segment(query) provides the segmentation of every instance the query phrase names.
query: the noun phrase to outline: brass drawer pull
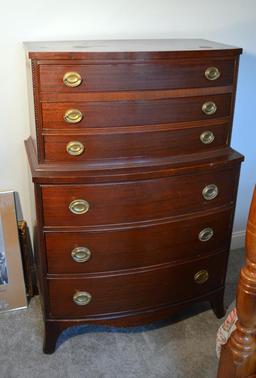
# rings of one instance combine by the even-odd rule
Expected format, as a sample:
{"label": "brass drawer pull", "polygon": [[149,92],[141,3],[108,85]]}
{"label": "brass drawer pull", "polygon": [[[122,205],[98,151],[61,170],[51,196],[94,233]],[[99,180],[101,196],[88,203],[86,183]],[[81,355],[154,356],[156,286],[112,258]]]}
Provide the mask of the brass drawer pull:
{"label": "brass drawer pull", "polygon": [[214,233],[213,229],[209,227],[208,227],[206,228],[205,228],[199,232],[198,237],[200,241],[204,242],[208,241],[213,237]]}
{"label": "brass drawer pull", "polygon": [[218,187],[214,184],[210,184],[206,186],[205,186],[202,192],[202,194],[205,200],[211,200],[217,197],[218,193]]}
{"label": "brass drawer pull", "polygon": [[88,305],[91,301],[92,300],[92,296],[89,292],[83,291],[78,291],[73,295],[73,299],[74,303],[80,306]]}
{"label": "brass drawer pull", "polygon": [[205,102],[202,106],[202,110],[204,114],[208,115],[212,115],[216,113],[217,109],[217,108],[216,104],[212,101],[207,101],[209,102]]}
{"label": "brass drawer pull", "polygon": [[76,247],[71,251],[71,255],[73,260],[78,263],[82,263],[86,262],[90,259],[91,255],[91,251],[88,248],[84,247]]}
{"label": "brass drawer pull", "polygon": [[216,80],[220,77],[221,73],[219,69],[216,67],[208,67],[205,71],[205,76],[208,80],[212,81]]}
{"label": "brass drawer pull", "polygon": [[76,109],[69,109],[65,112],[64,117],[64,121],[68,123],[74,124],[78,123],[82,120],[83,116],[82,112],[80,110]]}
{"label": "brass drawer pull", "polygon": [[67,151],[69,155],[76,156],[77,156],[81,155],[84,151],[85,147],[81,142],[77,141],[72,141],[68,143],[66,147],[66,151]]}
{"label": "brass drawer pull", "polygon": [[194,276],[194,281],[199,284],[203,284],[204,283],[208,280],[209,276],[209,274],[207,270],[201,270],[197,272]]}
{"label": "brass drawer pull", "polygon": [[77,200],[73,200],[69,205],[69,210],[73,213],[78,215],[83,214],[84,214],[89,211],[90,206],[88,202],[86,200],[80,199],[75,199]]}
{"label": "brass drawer pull", "polygon": [[75,72],[66,72],[63,77],[63,81],[66,86],[71,87],[75,87],[79,86],[82,82],[82,79],[79,73]]}
{"label": "brass drawer pull", "polygon": [[201,133],[200,138],[201,142],[204,144],[210,144],[214,141],[215,137],[212,131],[208,131],[208,130]]}

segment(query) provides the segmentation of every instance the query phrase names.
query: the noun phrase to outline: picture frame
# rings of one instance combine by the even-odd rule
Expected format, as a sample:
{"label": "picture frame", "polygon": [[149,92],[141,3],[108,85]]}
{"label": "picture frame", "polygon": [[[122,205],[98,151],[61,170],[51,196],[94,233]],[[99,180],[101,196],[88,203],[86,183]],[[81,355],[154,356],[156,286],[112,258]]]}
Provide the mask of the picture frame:
{"label": "picture frame", "polygon": [[[21,251],[21,255],[23,266],[24,278],[26,290],[28,301],[34,296],[39,294],[38,287],[37,288],[36,270],[32,247],[29,230],[26,220],[20,220],[17,212],[18,224],[18,231]],[[16,202],[17,204],[17,197]]]}
{"label": "picture frame", "polygon": [[24,277],[21,253],[19,238],[17,216],[16,212],[15,195],[14,191],[1,191],[0,194],[0,312],[10,311],[27,308],[27,298]]}

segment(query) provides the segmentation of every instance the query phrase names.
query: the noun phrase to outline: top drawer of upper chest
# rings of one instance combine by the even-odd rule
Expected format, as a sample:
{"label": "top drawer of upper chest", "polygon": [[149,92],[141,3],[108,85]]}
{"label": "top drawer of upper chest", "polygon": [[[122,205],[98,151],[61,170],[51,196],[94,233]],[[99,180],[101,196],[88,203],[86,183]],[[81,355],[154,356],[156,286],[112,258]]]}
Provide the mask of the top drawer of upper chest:
{"label": "top drawer of upper chest", "polygon": [[154,90],[197,88],[223,86],[228,86],[233,84],[234,73],[235,69],[235,60],[231,58],[227,59],[209,59],[160,60],[144,62],[137,62],[133,61],[127,62],[96,62],[90,63],[78,60],[40,61],[38,63],[39,90],[42,92],[58,92],[69,93],[119,91]]}

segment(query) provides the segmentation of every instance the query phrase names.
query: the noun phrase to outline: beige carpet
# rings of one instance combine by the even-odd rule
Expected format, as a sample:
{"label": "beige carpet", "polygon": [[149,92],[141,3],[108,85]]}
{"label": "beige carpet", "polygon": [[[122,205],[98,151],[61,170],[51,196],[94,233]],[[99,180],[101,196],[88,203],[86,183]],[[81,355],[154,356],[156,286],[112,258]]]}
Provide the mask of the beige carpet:
{"label": "beige carpet", "polygon": [[[38,296],[32,300],[28,309],[9,313],[0,314],[0,378],[143,378],[216,378],[217,362],[215,351],[215,340],[217,330],[222,321],[217,319],[207,304],[203,304],[195,306],[187,312],[173,318],[168,323],[164,323],[131,329],[119,329],[104,327],[85,326],[70,329],[63,333],[59,341],[59,347],[53,355],[43,355],[42,350],[43,333],[42,320]],[[244,250],[237,250],[231,252],[226,288],[226,305],[230,305],[235,296],[235,289],[239,271],[243,260]],[[69,335],[77,335],[69,339]]]}

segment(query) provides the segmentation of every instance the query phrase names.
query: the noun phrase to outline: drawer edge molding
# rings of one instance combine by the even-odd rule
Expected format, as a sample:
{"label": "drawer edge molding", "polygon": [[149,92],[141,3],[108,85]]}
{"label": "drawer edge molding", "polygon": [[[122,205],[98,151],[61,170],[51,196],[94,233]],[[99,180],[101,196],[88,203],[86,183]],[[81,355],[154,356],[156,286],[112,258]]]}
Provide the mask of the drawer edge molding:
{"label": "drawer edge molding", "polygon": [[228,250],[226,245],[226,248],[222,248],[214,251],[206,256],[202,256],[198,258],[189,258],[181,260],[177,260],[160,264],[147,266],[128,269],[125,269],[113,271],[100,272],[86,273],[75,273],[59,274],[61,273],[53,274],[47,273],[46,276],[47,280],[69,280],[97,278],[98,279],[109,277],[113,277],[134,275],[157,271],[180,266],[195,262],[199,262],[206,261],[210,258],[214,256],[219,256],[224,254],[228,254]]}
{"label": "drawer edge molding", "polygon": [[205,215],[209,215],[228,210],[234,209],[234,204],[235,203],[232,202],[219,206],[214,207],[213,209],[196,211],[180,215],[177,215],[163,218],[159,218],[152,220],[148,220],[135,222],[123,223],[112,224],[83,226],[45,226],[42,228],[43,232],[60,231],[67,232],[71,232],[75,230],[78,232],[84,232],[86,231],[91,232],[114,231],[129,229],[140,228],[161,225],[161,224],[174,223],[178,221],[187,220],[198,218]]}
{"label": "drawer edge molding", "polygon": [[[106,321],[109,321],[111,325],[111,320],[115,321],[119,319],[131,318],[142,315],[146,316],[152,313],[153,314],[156,312],[170,308],[174,308],[176,313],[176,307],[184,307],[188,306],[192,303],[201,302],[208,300],[208,298],[224,290],[224,286],[219,286],[219,287],[204,294],[193,298],[174,303],[170,303],[161,305],[154,307],[147,307],[146,309],[142,309],[131,311],[126,311],[110,313],[101,314],[85,316],[81,318],[73,317],[69,318],[63,317],[65,318],[59,318],[55,316],[51,317],[51,313],[48,313],[47,322],[53,322],[57,320],[61,323],[69,322],[74,323],[71,325],[77,325],[81,322],[83,324],[87,322],[96,322],[98,321],[107,325]],[[116,324],[114,322],[113,326]]]}
{"label": "drawer edge molding", "polygon": [[105,101],[140,100],[162,99],[173,98],[189,97],[211,95],[228,94],[233,92],[233,85],[229,85],[225,86],[213,87],[199,88],[179,89],[155,90],[127,91],[117,92],[119,91],[100,92],[76,93],[40,92],[40,99],[42,103],[61,102],[78,102]]}
{"label": "drawer edge molding", "polygon": [[111,181],[116,182],[122,180],[137,180],[158,177],[165,177],[171,175],[179,175],[191,172],[195,172],[195,168],[199,172],[203,170],[207,167],[213,170],[217,169],[225,163],[225,167],[239,165],[244,160],[244,156],[236,151],[229,147],[207,153],[183,155],[178,158],[164,159],[159,159],[140,161],[137,160],[125,166],[123,162],[104,164],[88,164],[82,162],[59,164],[46,162],[44,163],[38,163],[33,139],[30,136],[25,142],[29,162],[33,181],[34,183],[43,184],[55,183],[58,184],[69,184],[74,182],[74,176],[77,184],[86,183],[102,183]]}
{"label": "drawer edge molding", "polygon": [[42,134],[44,136],[50,135],[54,136],[67,135],[89,135],[122,134],[126,134],[135,133],[139,134],[147,131],[148,132],[177,131],[175,130],[188,130],[194,128],[201,128],[222,127],[230,124],[230,117],[228,116],[226,117],[221,117],[213,119],[207,119],[198,121],[182,122],[178,122],[155,124],[152,125],[148,124],[130,127],[131,126],[109,127],[103,127],[87,129],[82,130],[79,128],[72,128],[71,130],[61,129],[55,130],[47,129],[43,129]]}

